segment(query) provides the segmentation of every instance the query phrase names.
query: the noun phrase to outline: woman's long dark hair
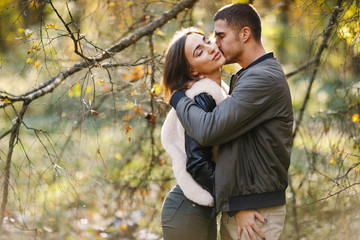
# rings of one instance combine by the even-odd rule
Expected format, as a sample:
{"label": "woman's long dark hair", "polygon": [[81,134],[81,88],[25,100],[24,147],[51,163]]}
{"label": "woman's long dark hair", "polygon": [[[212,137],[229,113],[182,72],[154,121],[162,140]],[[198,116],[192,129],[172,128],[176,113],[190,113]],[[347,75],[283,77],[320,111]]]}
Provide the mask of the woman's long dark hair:
{"label": "woman's long dark hair", "polygon": [[202,33],[194,28],[187,28],[177,31],[174,36],[169,45],[166,56],[165,60],[163,76],[162,85],[165,91],[165,99],[168,99],[171,95],[173,91],[180,89],[186,89],[186,84],[190,81],[198,79],[192,75],[190,66],[186,58],[185,53],[185,44],[187,36],[193,33],[204,35]]}

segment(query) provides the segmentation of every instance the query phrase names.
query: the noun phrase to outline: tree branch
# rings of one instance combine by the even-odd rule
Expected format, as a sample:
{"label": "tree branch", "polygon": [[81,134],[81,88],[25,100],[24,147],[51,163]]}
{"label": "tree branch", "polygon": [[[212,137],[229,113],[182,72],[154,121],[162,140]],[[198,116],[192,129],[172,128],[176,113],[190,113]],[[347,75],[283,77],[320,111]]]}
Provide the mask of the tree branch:
{"label": "tree branch", "polygon": [[22,120],[30,102],[31,101],[25,101],[16,120],[11,130],[8,153],[7,155],[6,164],[4,170],[4,174],[3,189],[2,200],[0,210],[0,233],[1,231],[6,207],[8,198],[8,191],[10,178],[10,174],[11,162],[13,150],[16,144],[15,145],[15,140],[17,139]]}
{"label": "tree branch", "polygon": [[339,14],[339,13],[343,11],[343,9],[341,6],[343,0],[337,0],[337,4],[334,8],[327,27],[324,31],[323,34],[323,39],[321,43],[314,59],[315,63],[314,62],[315,65],[313,70],[311,74],[310,80],[303,103],[302,108],[301,106],[299,117],[295,125],[295,129],[293,133],[293,139],[296,136],[298,129],[301,124],[305,109],[307,104],[310,97],[310,93],[312,88],[313,83],[315,79],[321,62],[320,61],[322,54],[327,47],[327,44],[330,36],[337,22],[337,18]]}
{"label": "tree branch", "polygon": [[293,76],[309,67],[318,61],[318,60],[315,56],[315,58],[301,65],[295,70],[286,74],[286,78],[292,77]]}
{"label": "tree branch", "polygon": [[[150,34],[167,23],[170,20],[174,18],[180,13],[184,10],[188,8],[192,8],[198,0],[184,0],[177,4],[170,10],[166,12],[162,15],[153,21],[142,27],[136,30],[126,38],[122,39],[115,44],[110,47],[100,54],[91,59],[93,62],[84,60],[79,62],[72,66],[61,72],[56,76],[41,84],[37,87],[28,91],[22,95],[13,97],[7,97],[7,102],[1,101],[0,104],[0,108],[3,108],[15,102],[22,101],[31,101],[41,97],[53,91],[57,87],[68,77],[76,73],[85,68],[87,68],[104,60],[109,58],[116,53],[118,53],[135,43],[140,39],[145,36]],[[3,99],[5,97],[0,95]]]}
{"label": "tree branch", "polygon": [[311,205],[317,203],[321,201],[322,201],[326,200],[343,192],[343,191],[347,191],[346,190],[351,188],[357,185],[360,185],[360,183],[353,183],[353,184],[346,186],[348,187],[343,188],[336,192],[328,195],[328,196],[322,198],[308,204]]}

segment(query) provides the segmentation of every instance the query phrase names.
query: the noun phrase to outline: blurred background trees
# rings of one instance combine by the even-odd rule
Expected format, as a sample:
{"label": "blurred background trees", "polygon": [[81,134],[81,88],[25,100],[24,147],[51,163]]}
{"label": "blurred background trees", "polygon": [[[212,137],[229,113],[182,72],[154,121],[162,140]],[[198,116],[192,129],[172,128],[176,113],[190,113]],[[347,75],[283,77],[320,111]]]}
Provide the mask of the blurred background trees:
{"label": "blurred background trees", "polygon": [[[160,85],[164,52],[174,32],[182,27],[196,26],[210,36],[213,28],[212,16],[222,6],[240,1],[187,0],[183,1],[121,0],[1,0],[0,5],[0,213],[0,239],[161,239],[160,212],[163,199],[174,183],[170,160],[160,145],[160,130],[169,107],[162,97]],[[359,192],[360,178],[359,139],[360,131],[359,77],[360,73],[359,12],[359,1],[273,0],[254,0],[250,1],[257,9],[262,18],[264,44],[267,51],[273,51],[283,66],[291,88],[296,124],[294,128],[294,143],[290,171],[290,185],[288,189],[287,219],[282,239],[357,239],[360,232]],[[239,68],[235,65],[223,66],[223,79],[228,82],[229,76]]]}

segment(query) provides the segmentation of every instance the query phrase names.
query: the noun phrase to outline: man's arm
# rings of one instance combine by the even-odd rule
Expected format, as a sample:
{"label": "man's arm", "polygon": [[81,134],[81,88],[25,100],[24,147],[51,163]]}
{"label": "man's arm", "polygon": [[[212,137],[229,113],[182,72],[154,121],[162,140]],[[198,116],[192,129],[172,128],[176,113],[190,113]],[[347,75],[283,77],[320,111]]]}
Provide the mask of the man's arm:
{"label": "man's arm", "polygon": [[197,106],[195,102],[191,99],[186,97],[184,93],[179,91],[172,96],[170,103],[176,110],[178,118],[189,135],[193,137],[196,141],[205,146],[216,145],[227,142],[245,133],[258,125],[274,116],[270,106],[274,100],[275,91],[273,86],[275,85],[271,79],[265,79],[255,74],[248,74],[246,81],[241,81],[235,85],[232,95],[224,100],[211,112],[207,113]]}

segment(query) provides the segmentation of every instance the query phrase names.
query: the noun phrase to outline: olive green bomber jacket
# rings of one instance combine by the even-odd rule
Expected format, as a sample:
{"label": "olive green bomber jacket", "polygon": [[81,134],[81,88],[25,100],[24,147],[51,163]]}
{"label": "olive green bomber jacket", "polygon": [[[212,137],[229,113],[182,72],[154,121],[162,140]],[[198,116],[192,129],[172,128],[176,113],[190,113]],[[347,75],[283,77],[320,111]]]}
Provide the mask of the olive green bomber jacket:
{"label": "olive green bomber jacket", "polygon": [[190,136],[204,146],[219,145],[215,174],[215,202],[217,211],[234,211],[244,209],[254,209],[285,204],[285,192],[288,182],[287,172],[289,167],[292,142],[293,115],[290,91],[282,69],[278,61],[269,53],[260,58],[244,70],[239,72],[230,97],[221,102],[213,111],[207,113],[197,107],[193,100],[182,96],[175,105],[178,118]]}

